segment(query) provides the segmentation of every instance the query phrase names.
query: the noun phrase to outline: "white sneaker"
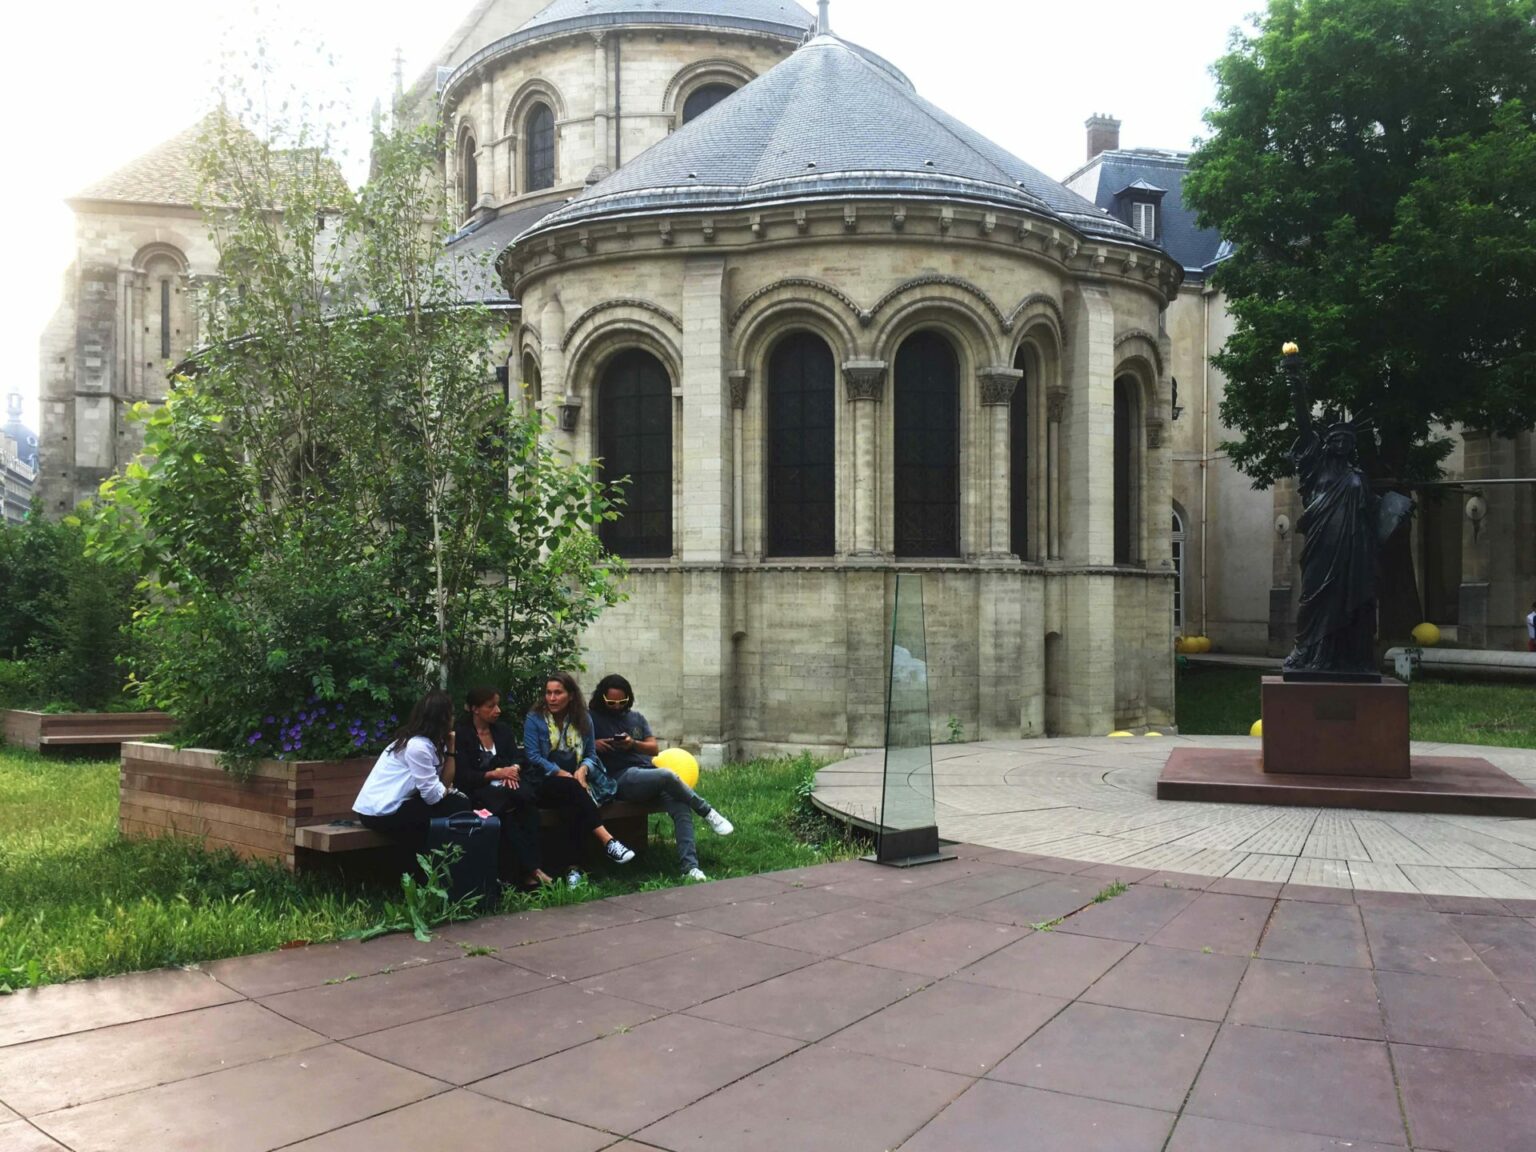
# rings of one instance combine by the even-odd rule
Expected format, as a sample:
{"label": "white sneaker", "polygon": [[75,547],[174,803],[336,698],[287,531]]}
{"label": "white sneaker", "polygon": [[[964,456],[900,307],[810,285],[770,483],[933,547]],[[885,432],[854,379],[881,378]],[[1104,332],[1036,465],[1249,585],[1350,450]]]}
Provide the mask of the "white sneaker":
{"label": "white sneaker", "polygon": [[706,875],[702,870],[695,866],[684,872],[683,876],[685,880],[696,881],[705,881],[708,879]]}
{"label": "white sneaker", "polygon": [[627,863],[634,859],[635,853],[629,849],[621,842],[615,838],[607,841],[605,845],[605,851],[608,857],[615,862],[621,864]]}
{"label": "white sneaker", "polygon": [[572,889],[580,887],[584,882],[583,874],[578,870],[573,868],[567,873],[566,880],[567,886]]}
{"label": "white sneaker", "polygon": [[730,835],[734,829],[733,824],[718,811],[712,809],[705,819],[715,834],[722,836]]}

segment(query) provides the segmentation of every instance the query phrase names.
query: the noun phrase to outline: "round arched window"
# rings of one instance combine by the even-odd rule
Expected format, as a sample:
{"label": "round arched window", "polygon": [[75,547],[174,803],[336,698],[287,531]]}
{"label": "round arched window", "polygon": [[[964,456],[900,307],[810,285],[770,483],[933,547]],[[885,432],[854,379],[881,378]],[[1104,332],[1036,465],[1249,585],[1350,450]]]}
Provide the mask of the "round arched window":
{"label": "round arched window", "polygon": [[732,94],[736,89],[730,85],[721,83],[712,83],[701,86],[689,94],[684,103],[682,115],[682,123],[686,124],[713,107]]}

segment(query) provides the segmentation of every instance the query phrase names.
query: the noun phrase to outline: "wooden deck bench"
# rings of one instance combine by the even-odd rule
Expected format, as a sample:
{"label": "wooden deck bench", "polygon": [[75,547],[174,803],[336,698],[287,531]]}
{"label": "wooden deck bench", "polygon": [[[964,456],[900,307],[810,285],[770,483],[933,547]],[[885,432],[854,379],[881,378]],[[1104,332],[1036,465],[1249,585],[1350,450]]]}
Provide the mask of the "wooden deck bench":
{"label": "wooden deck bench", "polygon": [[162,712],[112,713],[44,713],[20,709],[3,711],[4,739],[11,745],[36,751],[75,747],[117,746],[130,742],[151,739],[168,731],[174,723],[171,717]]}
{"label": "wooden deck bench", "polygon": [[[393,843],[388,837],[354,822],[332,822],[299,826],[294,829],[295,847],[321,853],[334,854],[388,846]],[[621,841],[639,852],[647,840],[646,829],[649,816],[664,811],[659,804],[644,805],[614,800],[601,808],[600,815],[605,826]],[[554,826],[560,818],[557,810],[545,809],[541,811],[541,825],[546,828]]]}

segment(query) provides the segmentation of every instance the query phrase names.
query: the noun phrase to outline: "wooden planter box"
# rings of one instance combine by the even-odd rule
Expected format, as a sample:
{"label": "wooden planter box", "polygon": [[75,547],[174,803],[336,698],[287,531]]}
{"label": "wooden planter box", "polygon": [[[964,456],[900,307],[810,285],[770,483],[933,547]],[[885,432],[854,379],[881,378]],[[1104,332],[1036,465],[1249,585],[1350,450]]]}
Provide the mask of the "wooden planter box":
{"label": "wooden planter box", "polygon": [[174,721],[168,714],[158,711],[123,713],[74,712],[70,713],[46,713],[23,710],[4,710],[4,738],[8,744],[36,751],[51,748],[119,745],[126,742],[161,736],[173,727]]}
{"label": "wooden planter box", "polygon": [[125,837],[177,835],[199,838],[210,848],[226,847],[245,857],[272,859],[293,870],[296,856],[295,835],[298,827],[351,818],[351,805],[374,762],[374,758],[333,761],[259,761],[250,779],[239,781],[218,765],[218,752],[204,749],[179,749],[159,743],[124,742],[121,750],[119,829]]}

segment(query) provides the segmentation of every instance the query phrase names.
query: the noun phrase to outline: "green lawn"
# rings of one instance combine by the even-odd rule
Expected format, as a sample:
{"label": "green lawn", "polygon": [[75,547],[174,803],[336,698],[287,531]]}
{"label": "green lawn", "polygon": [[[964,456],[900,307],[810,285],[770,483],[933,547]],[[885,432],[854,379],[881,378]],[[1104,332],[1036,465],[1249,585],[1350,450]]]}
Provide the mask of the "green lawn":
{"label": "green lawn", "polygon": [[[0,987],[16,987],[199,961],[271,949],[293,940],[322,941],[365,930],[381,922],[401,891],[394,878],[350,879],[336,871],[295,877],[275,867],[244,863],[230,854],[204,852],[196,843],[176,840],[121,841],[116,834],[118,769],[115,761],[64,761],[0,746]],[[699,830],[700,865],[713,879],[848,858],[864,849],[829,821],[805,810],[800,790],[819,765],[807,758],[734,764],[705,775],[701,792],[737,826],[729,839]],[[552,891],[543,902],[565,903],[678,884],[669,818],[652,817],[649,849],[629,867],[600,871],[577,892]]]}
{"label": "green lawn", "polygon": [[[1410,735],[1413,740],[1536,748],[1536,695],[1528,684],[1454,682],[1422,679],[1410,685]],[[1265,673],[1257,669],[1193,666],[1178,670],[1176,712],[1181,735],[1245,735],[1260,715],[1260,679]]]}

